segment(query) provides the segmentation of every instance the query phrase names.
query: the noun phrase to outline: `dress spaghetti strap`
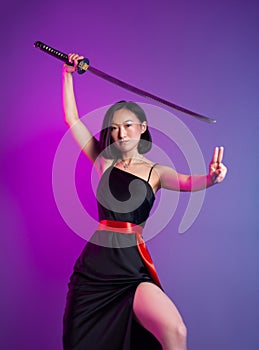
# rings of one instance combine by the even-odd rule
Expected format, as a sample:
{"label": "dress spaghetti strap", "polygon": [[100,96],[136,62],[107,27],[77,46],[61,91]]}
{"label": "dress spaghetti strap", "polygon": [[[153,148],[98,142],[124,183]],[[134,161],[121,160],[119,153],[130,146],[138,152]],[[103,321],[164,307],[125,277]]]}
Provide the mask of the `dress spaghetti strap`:
{"label": "dress spaghetti strap", "polygon": [[153,168],[159,163],[156,163],[151,167],[147,181],[148,182],[149,182]]}

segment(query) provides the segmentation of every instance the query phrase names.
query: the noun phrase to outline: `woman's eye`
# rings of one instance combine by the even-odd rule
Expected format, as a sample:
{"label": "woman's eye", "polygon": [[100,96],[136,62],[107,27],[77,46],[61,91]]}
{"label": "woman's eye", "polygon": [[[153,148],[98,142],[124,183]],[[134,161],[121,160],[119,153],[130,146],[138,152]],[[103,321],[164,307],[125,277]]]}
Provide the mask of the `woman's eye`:
{"label": "woman's eye", "polygon": [[111,131],[113,131],[117,129],[115,126],[111,126]]}
{"label": "woman's eye", "polygon": [[133,125],[130,123],[128,124],[126,124],[126,126],[127,128]]}

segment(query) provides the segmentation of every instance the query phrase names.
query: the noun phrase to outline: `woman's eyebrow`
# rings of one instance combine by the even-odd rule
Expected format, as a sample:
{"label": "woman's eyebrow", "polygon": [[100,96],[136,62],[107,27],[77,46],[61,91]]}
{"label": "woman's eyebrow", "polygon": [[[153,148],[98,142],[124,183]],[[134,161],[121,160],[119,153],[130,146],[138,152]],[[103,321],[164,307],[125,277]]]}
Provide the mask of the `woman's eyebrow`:
{"label": "woman's eyebrow", "polygon": [[115,125],[121,125],[129,122],[134,123],[134,121],[132,120],[127,120],[122,123],[117,123],[113,122],[110,124]]}

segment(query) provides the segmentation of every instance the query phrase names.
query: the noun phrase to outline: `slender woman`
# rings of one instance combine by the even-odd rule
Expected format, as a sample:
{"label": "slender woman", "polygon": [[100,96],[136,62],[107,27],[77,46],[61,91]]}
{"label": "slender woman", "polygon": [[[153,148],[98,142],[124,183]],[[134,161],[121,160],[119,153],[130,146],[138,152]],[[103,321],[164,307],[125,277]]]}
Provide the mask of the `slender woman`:
{"label": "slender woman", "polygon": [[164,292],[142,236],[142,230],[148,217],[154,201],[156,192],[162,188],[181,191],[198,191],[221,182],[228,171],[222,162],[223,154],[223,147],[215,148],[207,175],[190,175],[180,174],[170,167],[154,163],[144,156],[151,148],[152,143],[145,114],[141,107],[134,103],[122,101],[111,106],[105,115],[99,141],[94,137],[79,118],[73,87],[73,74],[76,70],[78,60],[84,57],[77,54],[70,54],[69,59],[75,66],[63,65],[63,97],[65,120],[83,151],[93,163],[100,175],[100,179],[97,191],[97,199],[99,218],[99,225],[77,260],[69,284],[64,320],[63,346],[65,350],[135,350],[139,349],[158,350],[185,350],[187,330],[181,315],[172,301]]}

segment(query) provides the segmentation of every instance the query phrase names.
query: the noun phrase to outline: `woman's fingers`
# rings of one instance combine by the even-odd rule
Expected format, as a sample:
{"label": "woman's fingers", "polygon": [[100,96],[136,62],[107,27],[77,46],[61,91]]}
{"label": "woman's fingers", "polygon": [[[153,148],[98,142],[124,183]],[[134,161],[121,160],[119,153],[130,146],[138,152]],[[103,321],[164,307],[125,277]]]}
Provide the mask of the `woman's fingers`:
{"label": "woman's fingers", "polygon": [[71,62],[75,60],[80,60],[84,58],[84,56],[77,54],[73,53],[69,53],[71,54],[68,54],[69,61]]}
{"label": "woman's fingers", "polygon": [[214,184],[217,183],[221,182],[225,177],[227,172],[227,169],[225,165],[221,163],[220,163],[216,170],[212,171],[211,176],[212,180]]}
{"label": "woman's fingers", "polygon": [[221,163],[223,158],[224,148],[223,146],[219,147],[215,147],[213,155],[211,162],[212,163],[216,163],[220,164]]}
{"label": "woman's fingers", "polygon": [[66,72],[73,73],[77,70],[78,61],[85,58],[85,57],[75,53],[69,53],[68,56],[68,61],[74,65],[70,65],[64,64],[64,69]]}
{"label": "woman's fingers", "polygon": [[217,161],[219,164],[222,163],[223,155],[224,151],[224,147],[222,145],[219,149],[218,154],[218,160]]}
{"label": "woman's fingers", "polygon": [[211,163],[215,164],[213,163],[217,163],[218,159],[219,149],[218,147],[215,147],[213,155],[211,162]]}

